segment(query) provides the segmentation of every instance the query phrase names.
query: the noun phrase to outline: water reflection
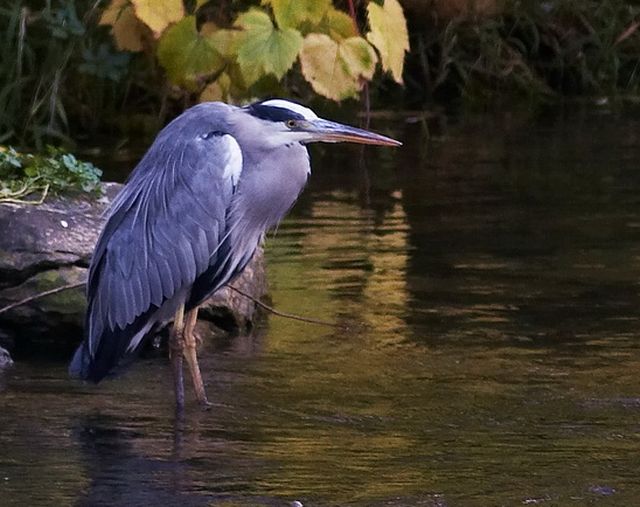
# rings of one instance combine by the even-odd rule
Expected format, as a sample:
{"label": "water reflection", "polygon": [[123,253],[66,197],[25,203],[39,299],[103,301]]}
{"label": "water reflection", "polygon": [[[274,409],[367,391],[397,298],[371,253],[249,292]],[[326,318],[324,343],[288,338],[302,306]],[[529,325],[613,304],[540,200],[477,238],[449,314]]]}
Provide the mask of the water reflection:
{"label": "water reflection", "polygon": [[89,485],[76,505],[83,506],[142,505],[173,505],[200,506],[207,505],[206,499],[192,494],[185,494],[182,487],[178,487],[188,475],[187,466],[176,459],[168,461],[146,457],[135,452],[133,446],[142,435],[132,430],[121,429],[122,424],[107,415],[88,416],[75,430],[74,435],[78,442],[81,450],[81,460],[88,475]]}
{"label": "water reflection", "polygon": [[67,381],[62,363],[21,363],[5,374],[7,389],[0,392],[0,496],[2,505],[270,505],[339,506],[635,505],[640,494],[639,466],[640,404],[637,279],[640,272],[640,174],[640,113],[629,111],[621,114],[577,113],[531,117],[514,115],[453,119],[441,137],[427,141],[407,127],[403,151],[314,148],[315,168],[310,187],[276,235],[268,238],[269,271],[274,303],[280,309],[344,324],[339,330],[270,317],[252,337],[232,337],[207,345],[201,364],[214,410],[206,414],[193,407],[182,421],[175,421],[166,358],[143,361],[125,377],[96,388]]}
{"label": "water reflection", "polygon": [[[282,505],[282,501],[263,496],[248,496],[252,488],[251,467],[238,456],[234,457],[233,443],[219,438],[219,448],[215,444],[216,438],[212,431],[210,416],[203,412],[195,412],[186,417],[175,417],[172,432],[173,438],[170,450],[149,440],[149,435],[138,429],[131,428],[129,420],[99,413],[87,417],[74,428],[73,436],[80,448],[81,460],[89,482],[75,504],[81,506],[142,506],[157,505],[180,506],[235,505]],[[206,458],[201,448],[207,448]]]}

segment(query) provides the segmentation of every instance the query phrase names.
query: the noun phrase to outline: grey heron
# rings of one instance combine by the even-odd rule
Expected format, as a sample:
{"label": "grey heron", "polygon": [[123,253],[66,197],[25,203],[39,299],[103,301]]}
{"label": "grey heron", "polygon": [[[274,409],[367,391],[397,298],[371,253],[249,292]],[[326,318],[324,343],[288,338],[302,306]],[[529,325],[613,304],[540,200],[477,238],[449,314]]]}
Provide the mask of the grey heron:
{"label": "grey heron", "polygon": [[271,99],[240,107],[217,102],[199,104],[187,110],[167,125],[158,135],[112,204],[106,224],[96,245],[89,270],[84,342],[78,347],[69,367],[70,375],[97,383],[119,366],[135,356],[143,341],[157,326],[173,321],[170,339],[170,352],[177,408],[182,408],[184,404],[183,358],[188,364],[197,400],[201,405],[208,405],[197,357],[194,330],[199,305],[243,270],[268,229],[276,225],[293,205],[305,185],[310,172],[309,154],[304,144],[315,142],[343,142],[395,146],[402,144],[385,136],[322,119],[307,107],[282,99]]}

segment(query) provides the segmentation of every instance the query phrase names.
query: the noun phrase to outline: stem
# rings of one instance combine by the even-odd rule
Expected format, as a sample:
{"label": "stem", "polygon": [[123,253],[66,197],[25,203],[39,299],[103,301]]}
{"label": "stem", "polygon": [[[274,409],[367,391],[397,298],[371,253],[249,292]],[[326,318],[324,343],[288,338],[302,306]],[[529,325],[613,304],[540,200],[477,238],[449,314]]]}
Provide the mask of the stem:
{"label": "stem", "polygon": [[[335,323],[322,320],[304,317],[276,310],[250,295],[232,285],[228,285],[229,288],[250,300],[263,309],[277,316],[308,323],[338,328],[345,327]],[[86,281],[65,285],[46,291],[42,292],[0,308],[0,314],[4,313],[12,309],[29,303],[35,300],[64,291],[80,287],[86,284]]]}
{"label": "stem", "polygon": [[[43,203],[49,191],[50,185],[48,183],[43,187],[28,188],[27,185],[18,191],[12,193],[10,192],[3,195],[5,196],[0,195],[0,204],[5,203],[17,204],[38,205]],[[38,200],[27,200],[21,198],[25,197],[42,188],[42,194]]]}
{"label": "stem", "polygon": [[349,12],[350,16],[352,19],[354,28],[357,34],[361,34],[357,23],[356,12],[354,4],[354,0],[348,0]]}
{"label": "stem", "polygon": [[248,298],[258,306],[271,313],[277,316],[303,322],[310,323],[332,327],[341,328],[344,326],[332,322],[299,316],[297,315],[279,311],[248,294],[237,288],[231,285],[226,285],[231,289],[244,297]]}

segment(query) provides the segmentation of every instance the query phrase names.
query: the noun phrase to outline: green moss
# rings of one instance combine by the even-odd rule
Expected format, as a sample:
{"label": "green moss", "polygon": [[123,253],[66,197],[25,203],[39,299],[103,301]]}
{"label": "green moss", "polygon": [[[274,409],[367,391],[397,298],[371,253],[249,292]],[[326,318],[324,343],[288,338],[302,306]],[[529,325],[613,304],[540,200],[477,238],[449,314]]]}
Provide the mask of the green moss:
{"label": "green moss", "polygon": [[[66,290],[41,298],[38,303],[39,308],[46,312],[52,312],[71,315],[84,314],[86,304],[83,287],[79,287]],[[29,280],[29,291],[33,293],[41,293],[65,285],[76,283],[82,281],[85,275],[85,270],[77,268],[53,270],[41,272]]]}

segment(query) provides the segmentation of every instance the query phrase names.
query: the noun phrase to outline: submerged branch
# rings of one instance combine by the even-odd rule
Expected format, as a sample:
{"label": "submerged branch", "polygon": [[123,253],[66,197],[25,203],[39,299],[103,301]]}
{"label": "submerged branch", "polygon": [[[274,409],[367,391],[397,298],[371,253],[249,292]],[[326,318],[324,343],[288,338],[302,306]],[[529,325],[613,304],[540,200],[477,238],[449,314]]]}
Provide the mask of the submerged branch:
{"label": "submerged branch", "polygon": [[[231,285],[228,285],[229,288],[244,297],[250,300],[260,307],[276,316],[313,324],[335,327],[343,327],[338,324],[322,320],[304,317],[284,312],[279,311],[237,288]],[[85,285],[86,281],[83,281],[65,285],[39,293],[33,295],[0,308],[0,314],[44,297],[52,295],[63,291],[80,287]]]}
{"label": "submerged branch", "polygon": [[35,300],[51,295],[70,289],[77,288],[83,286],[87,282],[83,281],[65,285],[59,287],[42,292],[34,295],[0,308],[0,314],[8,311],[12,309],[29,303]]}
{"label": "submerged branch", "polygon": [[279,311],[237,288],[231,285],[226,285],[232,290],[244,297],[248,298],[258,306],[271,313],[277,316],[303,322],[326,326],[339,328],[344,327],[339,324],[332,322],[316,319],[304,317],[289,313]]}

